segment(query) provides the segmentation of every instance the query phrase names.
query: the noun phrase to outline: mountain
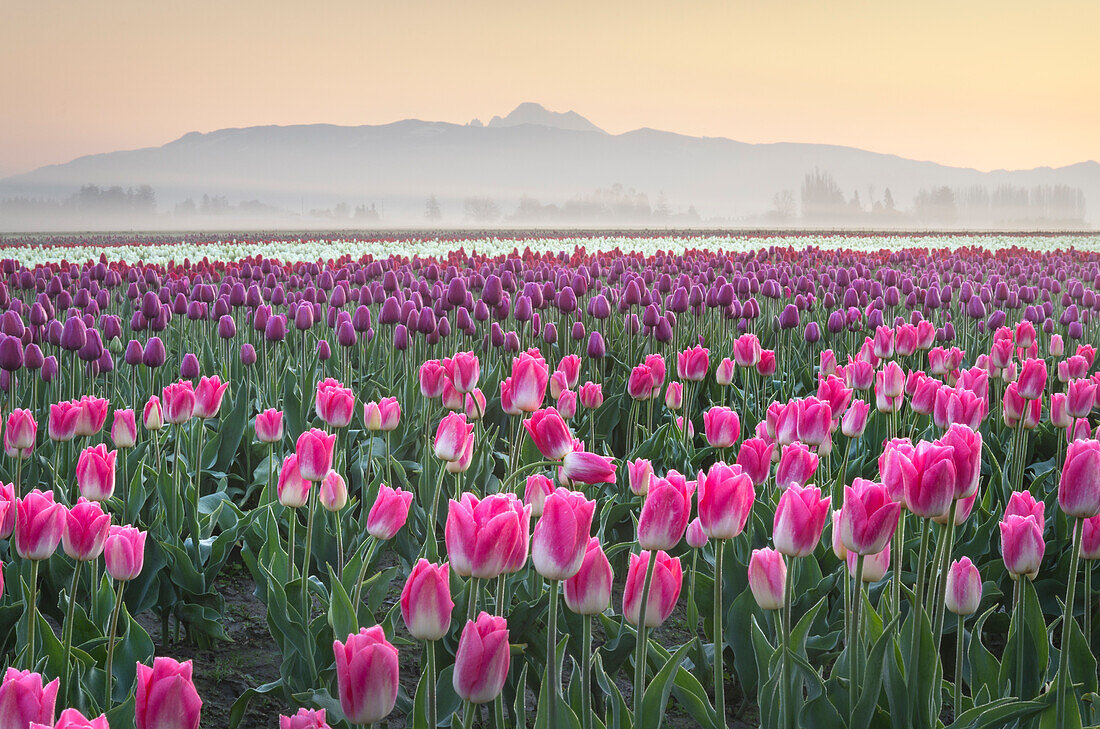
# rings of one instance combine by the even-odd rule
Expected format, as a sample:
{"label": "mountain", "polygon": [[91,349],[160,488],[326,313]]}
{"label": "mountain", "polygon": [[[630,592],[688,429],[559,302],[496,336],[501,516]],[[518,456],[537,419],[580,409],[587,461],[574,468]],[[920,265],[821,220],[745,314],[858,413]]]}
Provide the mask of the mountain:
{"label": "mountain", "polygon": [[[232,206],[249,200],[253,210],[282,211],[270,224],[288,224],[287,216],[305,219],[311,209],[374,204],[385,225],[424,225],[425,199],[435,194],[447,223],[463,222],[468,197],[486,198],[507,216],[525,196],[558,210],[586,210],[595,190],[636,190],[674,213],[693,208],[703,220],[758,225],[779,191],[790,191],[796,210],[804,177],[814,170],[829,173],[845,202],[857,192],[865,209],[888,189],[899,210],[911,210],[921,189],[952,187],[961,204],[965,190],[981,187],[989,197],[1001,186],[1028,201],[1028,190],[1060,185],[1078,189],[1086,202],[1085,222],[1100,223],[1100,164],[1091,161],[1059,168],[984,172],[840,146],[796,143],[750,144],[723,138],[693,137],[645,128],[621,134],[608,134],[575,112],[555,113],[529,102],[483,126],[410,119],[382,125],[340,126],[321,124],[223,129],[206,133],[193,132],[162,146],[92,155],[0,180],[0,198],[66,198],[85,185],[133,187],[151,185],[162,213],[189,198],[198,206],[204,195]],[[0,207],[0,229],[24,229],[34,220],[14,219],[9,208]],[[862,227],[876,226],[861,219],[847,222]]]}

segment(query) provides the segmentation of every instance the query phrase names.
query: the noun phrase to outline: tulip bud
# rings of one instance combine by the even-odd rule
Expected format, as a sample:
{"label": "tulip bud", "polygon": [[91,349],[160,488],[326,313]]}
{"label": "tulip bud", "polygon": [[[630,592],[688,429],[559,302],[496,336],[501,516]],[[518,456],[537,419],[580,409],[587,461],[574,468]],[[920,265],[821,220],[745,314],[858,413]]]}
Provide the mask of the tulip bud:
{"label": "tulip bud", "polygon": [[609,561],[603,551],[598,538],[593,537],[588,540],[580,567],[576,574],[566,579],[564,585],[564,593],[566,605],[572,612],[583,615],[596,615],[602,613],[610,605],[613,574]]}
{"label": "tulip bud", "polygon": [[623,615],[627,621],[636,626],[639,622],[644,580],[650,558],[656,559],[646,606],[645,626],[649,628],[659,627],[673,612],[682,587],[682,568],[679,558],[670,557],[665,551],[652,552],[643,550],[640,554],[631,553],[629,568],[623,595]]}
{"label": "tulip bud", "polygon": [[115,410],[111,433],[112,442],[117,449],[124,449],[131,448],[136,444],[137,432],[136,420],[134,411],[130,409]]}
{"label": "tulip bud", "polygon": [[321,483],[318,498],[322,507],[331,512],[339,512],[348,502],[348,490],[345,480],[335,471],[330,471]]}
{"label": "tulip bud", "polygon": [[760,608],[766,610],[780,610],[784,604],[786,579],[787,570],[783,556],[779,551],[769,548],[753,549],[748,566],[748,577],[749,585],[755,600]]}
{"label": "tulip bud", "polygon": [[36,723],[52,726],[54,722],[55,706],[60,680],[56,679],[44,685],[42,675],[26,670],[22,671],[8,667],[0,684],[0,720],[5,728],[23,729]]}
{"label": "tulip bud", "polygon": [[1006,567],[1014,580],[1024,574],[1031,580],[1037,575],[1045,549],[1042,531],[1042,526],[1034,516],[1023,517],[1014,514],[1005,517],[1000,523],[1002,553]]}
{"label": "tulip bud", "polygon": [[397,697],[399,676],[398,649],[387,641],[381,625],[370,628],[361,628],[358,633],[350,634],[344,643],[333,641],[340,706],[347,720],[354,725],[369,725],[382,719],[392,712]]}
{"label": "tulip bud", "polygon": [[830,497],[822,498],[820,489],[812,486],[804,487],[793,483],[781,495],[774,519],[773,532],[773,540],[778,551],[790,557],[803,557],[811,554],[820,541],[825,520],[830,514],[829,506]]}
{"label": "tulip bud", "polygon": [[167,657],[155,657],[151,667],[138,663],[137,667],[135,709],[135,729],[199,729],[202,703],[192,679],[192,661],[179,662]]}
{"label": "tulip bud", "polygon": [[76,479],[81,495],[92,501],[105,501],[113,495],[115,485],[117,451],[108,451],[106,445],[101,444],[97,446],[84,449],[78,458],[76,470]]}
{"label": "tulip bud", "polygon": [[450,594],[449,579],[449,568],[447,564],[435,565],[421,558],[413,568],[401,593],[400,606],[403,619],[410,634],[416,639],[429,641],[438,640],[445,636],[449,629],[454,604]]}
{"label": "tulip bud", "polygon": [[91,561],[97,559],[103,551],[111,524],[111,516],[105,513],[98,503],[79,497],[77,503],[66,513],[66,523],[62,537],[63,549],[70,558],[77,561]]}
{"label": "tulip bud", "polygon": [[510,658],[509,635],[505,618],[481,612],[475,621],[469,619],[463,629],[456,654],[452,681],[455,692],[461,699],[476,704],[488,703],[497,697],[502,690],[507,676]]}
{"label": "tulip bud", "polygon": [[52,491],[43,492],[37,489],[18,500],[14,539],[16,551],[22,559],[35,560],[48,559],[56,550],[65,529],[67,511],[63,504],[55,503]]}
{"label": "tulip bud", "polygon": [[382,484],[379,489],[378,495],[368,514],[367,525],[367,531],[377,539],[386,540],[392,539],[405,524],[408,517],[408,513],[413,496],[411,492],[405,491]]}
{"label": "tulip bud", "polygon": [[557,489],[546,497],[542,514],[535,526],[531,542],[531,561],[537,572],[548,580],[564,580],[576,574],[584,557],[590,535],[592,518],[596,501],[586,499],[583,493],[569,491],[565,489]]}
{"label": "tulip bud", "polygon": [[982,591],[982,584],[980,575],[976,567],[967,556],[952,562],[947,573],[945,601],[946,609],[954,614],[961,615],[969,615],[976,612],[980,603]]}
{"label": "tulip bud", "polygon": [[106,538],[103,552],[107,572],[114,579],[118,581],[127,581],[132,580],[139,576],[143,568],[145,544],[147,533],[130,526],[119,526],[111,525]]}

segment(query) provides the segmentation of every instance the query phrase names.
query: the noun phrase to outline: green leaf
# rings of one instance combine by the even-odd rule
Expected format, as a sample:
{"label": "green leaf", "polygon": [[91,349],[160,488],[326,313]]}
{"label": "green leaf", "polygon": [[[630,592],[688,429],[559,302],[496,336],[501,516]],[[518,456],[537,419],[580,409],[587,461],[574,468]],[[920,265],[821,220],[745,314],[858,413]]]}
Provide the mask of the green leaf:
{"label": "green leaf", "polygon": [[694,641],[691,641],[680,647],[653,678],[643,694],[642,703],[643,717],[635,717],[635,724],[638,729],[659,729],[664,716],[668,700],[672,690],[672,683],[683,660]]}

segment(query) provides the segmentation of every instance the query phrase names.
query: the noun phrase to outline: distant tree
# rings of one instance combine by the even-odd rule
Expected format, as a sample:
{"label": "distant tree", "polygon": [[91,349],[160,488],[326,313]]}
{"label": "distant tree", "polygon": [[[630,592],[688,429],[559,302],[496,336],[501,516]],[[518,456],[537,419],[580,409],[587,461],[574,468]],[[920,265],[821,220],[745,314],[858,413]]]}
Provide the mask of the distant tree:
{"label": "distant tree", "polygon": [[789,220],[795,217],[796,211],[796,202],[794,192],[789,189],[785,189],[776,193],[773,197],[772,202],[774,217],[783,220]]}
{"label": "distant tree", "polygon": [[432,222],[436,222],[442,219],[442,213],[440,203],[434,194],[429,196],[426,202],[425,211],[424,215],[425,219]]}
{"label": "distant tree", "polygon": [[660,190],[653,212],[654,216],[658,218],[666,218],[670,215],[670,211],[664,192]]}
{"label": "distant tree", "polygon": [[492,198],[481,196],[473,196],[464,199],[464,211],[467,219],[479,223],[489,223],[497,221],[500,216],[499,208],[496,203]]}
{"label": "distant tree", "polygon": [[845,216],[848,210],[844,196],[834,178],[828,173],[815,168],[814,171],[806,174],[801,188],[802,208],[802,217],[812,220],[827,220]]}
{"label": "distant tree", "polygon": [[349,217],[350,209],[346,202],[340,202],[333,208],[333,217],[341,219]]}
{"label": "distant tree", "polygon": [[849,204],[853,211],[857,213],[862,212],[862,205],[858,189],[857,188],[854,192]]}
{"label": "distant tree", "polygon": [[895,208],[895,203],[891,192],[889,188],[887,187],[884,192],[883,206],[886,211],[893,211]]}

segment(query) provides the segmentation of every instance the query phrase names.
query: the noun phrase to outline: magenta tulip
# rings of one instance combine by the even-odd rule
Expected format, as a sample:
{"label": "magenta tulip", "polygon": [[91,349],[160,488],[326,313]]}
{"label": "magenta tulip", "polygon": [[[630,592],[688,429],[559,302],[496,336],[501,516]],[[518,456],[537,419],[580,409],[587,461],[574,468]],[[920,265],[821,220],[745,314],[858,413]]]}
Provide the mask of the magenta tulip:
{"label": "magenta tulip", "polygon": [[437,458],[448,462],[460,460],[468,446],[472,448],[472,442],[475,425],[467,420],[465,414],[459,413],[450,413],[442,418],[438,427],[434,443],[434,452]]}
{"label": "magenta tulip", "polygon": [[782,491],[793,485],[804,486],[812,479],[818,467],[819,461],[817,454],[812,453],[807,446],[799,442],[795,442],[783,447],[776,471],[776,484]]}
{"label": "magenta tulip", "polygon": [[369,512],[367,520],[367,532],[379,540],[391,540],[406,523],[410,506],[413,496],[411,492],[405,491],[382,484],[379,489],[376,499]]}
{"label": "magenta tulip", "polygon": [[901,505],[891,499],[887,488],[882,484],[856,478],[851,486],[846,486],[844,500],[839,519],[840,537],[845,549],[864,555],[874,554],[883,550],[892,537],[897,526]]}
{"label": "magenta tulip", "polygon": [[754,598],[760,608],[766,610],[780,610],[784,604],[787,569],[782,552],[769,548],[753,549],[748,566],[748,582]]}
{"label": "magenta tulip", "polygon": [[341,709],[350,724],[365,726],[381,720],[391,713],[395,704],[399,685],[398,649],[387,641],[382,626],[377,625],[370,628],[361,628],[358,633],[350,634],[343,643],[338,640],[333,641],[333,651],[335,656],[338,691]]}
{"label": "magenta tulip", "polygon": [[54,722],[56,699],[60,683],[58,678],[44,685],[42,675],[26,670],[22,671],[9,667],[5,672],[0,688],[0,726],[4,729],[27,729],[33,722],[52,726]]}
{"label": "magenta tulip", "polygon": [[458,352],[451,358],[443,361],[444,368],[457,391],[464,394],[473,391],[477,386],[480,375],[480,365],[478,357],[472,352]]}
{"label": "magenta tulip", "polygon": [[977,493],[980,477],[982,449],[982,437],[980,433],[965,425],[955,423],[950,425],[943,437],[935,442],[939,445],[949,446],[952,450],[951,460],[954,465],[955,477],[955,487],[954,498],[959,499],[967,498]]}
{"label": "magenta tulip", "polygon": [[765,483],[770,473],[771,464],[775,447],[774,443],[770,443],[759,437],[753,437],[742,442],[737,458],[737,464],[751,480],[754,487]]}
{"label": "magenta tulip", "polygon": [[904,455],[899,461],[904,492],[904,502],[907,508],[915,514],[927,518],[937,517],[947,513],[956,494],[957,474],[953,458],[954,454],[952,447],[924,441],[920,441],[910,455]]}
{"label": "magenta tulip", "polygon": [[139,576],[143,568],[145,544],[147,533],[132,526],[123,526],[111,525],[104,544],[103,553],[107,572],[114,579],[118,581],[127,581],[132,580]]}
{"label": "magenta tulip", "polygon": [[1002,555],[1007,569],[1016,580],[1021,574],[1033,579],[1037,575],[1045,550],[1045,542],[1043,538],[1042,526],[1034,516],[1023,517],[1016,515],[1008,515],[1000,523]]}
{"label": "magenta tulip", "polygon": [[514,494],[492,494],[480,500],[471,493],[463,493],[459,501],[451,500],[445,528],[445,542],[452,569],[460,576],[484,579],[494,578],[501,574],[518,570],[526,561],[529,549],[530,519],[530,507],[522,505]]}
{"label": "magenta tulip", "polygon": [[946,583],[945,604],[947,610],[956,615],[969,615],[976,612],[980,603],[982,591],[982,584],[980,575],[977,568],[968,557],[964,557],[951,563],[947,575]]}
{"label": "magenta tulip", "polygon": [[590,536],[592,519],[596,501],[587,499],[583,493],[558,489],[546,497],[542,514],[534,528],[530,548],[532,564],[537,572],[548,580],[564,580],[575,575],[580,568]]}
{"label": "magenta tulip", "polygon": [[170,424],[181,424],[191,419],[194,415],[196,403],[196,397],[193,385],[190,381],[182,380],[164,387],[162,394],[164,421]]}
{"label": "magenta tulip", "polygon": [[[654,568],[646,608],[645,628],[655,628],[661,625],[673,612],[682,587],[682,568],[679,558],[670,557],[664,550],[656,552]],[[623,617],[634,626],[638,626],[645,575],[653,552],[643,550],[640,555],[631,553],[630,560],[623,596]]]}
{"label": "magenta tulip", "polygon": [[168,657],[155,657],[151,667],[139,663],[136,668],[135,729],[199,729],[202,703],[192,679],[192,664],[190,660],[180,663]]}
{"label": "magenta tulip", "polygon": [[523,423],[524,427],[541,454],[548,460],[554,461],[560,460],[574,449],[573,438],[568,426],[555,408],[545,408],[534,412]]}
{"label": "magenta tulip", "polygon": [[1090,518],[1100,513],[1100,440],[1077,440],[1069,444],[1061,474],[1058,491],[1058,500],[1061,510],[1068,516],[1078,518]]}
{"label": "magenta tulip", "polygon": [[505,618],[481,612],[475,621],[470,619],[463,628],[455,658],[453,677],[453,688],[460,698],[475,704],[489,703],[501,693],[507,677],[510,659],[509,634]]}
{"label": "magenta tulip", "polygon": [[160,398],[152,395],[143,408],[143,425],[145,429],[154,432],[160,430],[163,426],[165,422],[163,410]]}
{"label": "magenta tulip", "polygon": [[651,483],[642,508],[637,527],[638,544],[644,550],[669,550],[674,548],[683,536],[690,518],[691,508],[691,498],[693,490],[684,479],[655,478]]}
{"label": "magenta tulip", "polygon": [[[330,471],[321,483],[318,494],[318,500],[322,507],[330,512],[338,512],[346,506],[348,499],[348,490],[345,479],[335,471]],[[370,531],[370,525],[368,516],[368,531]]]}
{"label": "magenta tulip", "polygon": [[571,451],[563,457],[559,473],[562,479],[570,483],[578,483],[591,485],[603,483],[616,483],[616,467],[611,457],[603,456],[583,451]]}
{"label": "magenta tulip", "polygon": [[194,415],[199,418],[208,419],[217,417],[221,407],[224,395],[229,386],[227,382],[223,384],[218,376],[212,377],[202,377],[195,389],[195,398]]}
{"label": "magenta tulip", "polygon": [[542,408],[550,375],[548,365],[535,349],[534,352],[523,352],[513,360],[511,375],[511,393],[514,406],[520,411],[532,413]]}
{"label": "magenta tulip", "polygon": [[65,530],[67,509],[61,503],[55,503],[52,491],[43,492],[36,489],[17,501],[17,514],[14,538],[16,551],[22,559],[35,560],[48,559],[56,550]]}
{"label": "magenta tulip", "polygon": [[700,346],[695,346],[677,354],[677,374],[680,379],[698,382],[705,378],[709,365],[709,350]]}
{"label": "magenta tulip", "polygon": [[106,445],[101,444],[96,446],[87,448],[79,455],[76,470],[76,479],[81,495],[92,501],[104,501],[112,497],[115,487],[116,463],[117,451],[108,451]]}
{"label": "magenta tulip", "polygon": [[111,516],[103,511],[102,507],[97,502],[89,501],[81,496],[77,502],[66,514],[66,522],[62,537],[63,551],[72,559],[79,561],[93,561],[102,554],[111,524]]}
{"label": "magenta tulip", "polygon": [[302,433],[297,440],[295,450],[298,460],[298,467],[300,475],[307,480],[314,482],[321,482],[332,469],[333,457],[336,439],[335,434],[330,434],[320,429],[314,428]]}
{"label": "magenta tulip", "polygon": [[279,729],[331,729],[326,720],[326,712],[324,709],[316,710],[301,708],[297,713],[292,716],[280,715],[279,720]]}
{"label": "magenta tulip", "polygon": [[400,607],[403,619],[410,634],[416,639],[429,641],[441,639],[449,630],[454,603],[451,597],[449,582],[449,568],[447,563],[436,565],[421,558],[411,571],[400,596]]}
{"label": "magenta tulip", "polygon": [[775,516],[773,528],[773,540],[777,551],[791,557],[803,557],[811,554],[820,541],[825,521],[830,513],[829,507],[830,497],[822,498],[820,489],[816,487],[805,487],[792,483],[781,495]]}
{"label": "magenta tulip", "polygon": [[282,411],[275,409],[269,409],[257,414],[255,420],[255,429],[257,440],[263,443],[277,443],[282,441],[284,436],[284,417]]}
{"label": "magenta tulip", "polygon": [[37,424],[31,411],[26,409],[14,409],[8,417],[3,438],[4,449],[7,455],[22,458],[27,457],[34,448],[37,430]]}
{"label": "magenta tulip", "polygon": [[317,384],[315,394],[315,412],[322,422],[333,428],[343,428],[350,424],[355,410],[355,399],[352,391],[333,378],[325,378]]}
{"label": "magenta tulip", "polygon": [[740,420],[736,412],[727,407],[715,406],[704,412],[703,417],[705,438],[710,446],[717,448],[728,448],[734,446],[740,436]]}
{"label": "magenta tulip", "polygon": [[741,534],[744,528],[755,498],[755,491],[752,480],[738,465],[730,466],[720,462],[713,465],[705,476],[700,475],[698,482],[698,513],[702,532],[708,537],[716,539],[731,539]]}

